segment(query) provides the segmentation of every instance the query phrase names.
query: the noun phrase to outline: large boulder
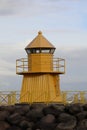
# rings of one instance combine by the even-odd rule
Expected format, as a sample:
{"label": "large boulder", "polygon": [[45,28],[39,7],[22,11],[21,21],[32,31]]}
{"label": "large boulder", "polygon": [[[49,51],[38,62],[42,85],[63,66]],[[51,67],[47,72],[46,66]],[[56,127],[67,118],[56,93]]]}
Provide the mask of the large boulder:
{"label": "large boulder", "polygon": [[81,112],[77,114],[76,115],[78,122],[84,120],[82,119],[87,119],[87,111],[82,111],[84,112]]}
{"label": "large boulder", "polygon": [[83,108],[81,104],[73,104],[66,106],[66,110],[65,108],[66,112],[67,112],[74,115],[83,111]]}
{"label": "large boulder", "polygon": [[6,129],[10,128],[10,124],[8,124],[8,123],[4,121],[0,121],[0,130],[8,130]]}
{"label": "large boulder", "polygon": [[52,115],[57,116],[64,111],[64,107],[59,105],[60,106],[56,105],[50,105],[48,106],[43,108],[43,111],[44,115],[50,114],[54,114]]}
{"label": "large boulder", "polygon": [[55,121],[55,116],[51,114],[49,114],[45,116],[40,120],[42,123],[54,123]]}
{"label": "large boulder", "polygon": [[66,113],[61,113],[63,114],[60,114],[57,120],[58,124],[56,128],[56,130],[74,130],[72,129],[76,127],[76,124],[77,122],[75,117],[71,115]]}
{"label": "large boulder", "polygon": [[5,130],[22,130],[20,127],[16,126],[12,126],[9,128]]}
{"label": "large boulder", "polygon": [[4,110],[5,111],[0,111],[0,121],[2,121],[6,120],[9,115],[9,112]]}
{"label": "large boulder", "polygon": [[42,111],[38,109],[34,109],[30,110],[27,114],[26,112],[26,118],[30,121],[37,122],[38,121],[44,116]]}
{"label": "large boulder", "polygon": [[8,117],[7,120],[10,124],[15,125],[19,124],[22,119],[21,115],[18,113],[14,113]]}

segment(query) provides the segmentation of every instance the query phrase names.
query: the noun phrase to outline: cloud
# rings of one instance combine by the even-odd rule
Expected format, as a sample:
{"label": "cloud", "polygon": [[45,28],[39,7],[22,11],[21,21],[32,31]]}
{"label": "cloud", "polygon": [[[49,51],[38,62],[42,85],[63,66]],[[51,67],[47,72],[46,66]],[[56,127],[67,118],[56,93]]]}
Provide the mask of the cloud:
{"label": "cloud", "polygon": [[1,16],[6,15],[10,15],[15,14],[16,11],[15,8],[17,5],[17,3],[15,1],[11,0],[0,0],[0,14]]}
{"label": "cloud", "polygon": [[44,12],[44,14],[49,14],[47,13],[51,14],[57,11],[59,12],[62,11],[71,10],[71,7],[70,7],[65,4],[62,4],[66,2],[63,1],[62,3],[60,0],[56,1],[52,2],[54,1],[41,0],[43,1],[39,0],[31,0],[33,1],[29,0],[0,0],[0,14],[1,16],[14,15],[19,15],[20,13],[20,16],[23,15],[27,16],[25,15],[32,16],[33,18],[33,14],[35,17],[36,13],[38,15],[40,14],[41,16]]}

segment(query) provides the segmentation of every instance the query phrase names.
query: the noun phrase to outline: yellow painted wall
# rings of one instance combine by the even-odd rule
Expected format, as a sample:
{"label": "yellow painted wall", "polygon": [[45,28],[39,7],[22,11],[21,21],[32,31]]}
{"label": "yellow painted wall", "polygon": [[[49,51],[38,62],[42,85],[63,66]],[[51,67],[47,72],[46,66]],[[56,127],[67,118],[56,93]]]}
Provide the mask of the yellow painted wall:
{"label": "yellow painted wall", "polygon": [[24,75],[23,80],[22,87],[21,91],[20,102],[30,102],[28,103],[37,102],[62,102],[62,99],[60,93],[60,89],[59,82],[57,82],[59,78],[59,75],[57,79],[57,74],[54,75],[50,74],[31,74],[29,75]]}
{"label": "yellow painted wall", "polygon": [[53,59],[52,61],[53,57],[53,54],[39,53],[35,54],[29,54],[28,57],[28,63],[29,71],[34,72],[51,72],[53,69]]}

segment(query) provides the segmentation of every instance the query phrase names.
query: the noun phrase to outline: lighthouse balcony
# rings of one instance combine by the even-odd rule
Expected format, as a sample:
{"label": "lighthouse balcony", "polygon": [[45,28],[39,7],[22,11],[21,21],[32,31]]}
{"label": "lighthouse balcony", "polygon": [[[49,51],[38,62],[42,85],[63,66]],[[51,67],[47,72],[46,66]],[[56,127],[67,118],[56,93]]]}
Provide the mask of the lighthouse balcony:
{"label": "lighthouse balcony", "polygon": [[32,61],[30,61],[29,63],[28,58],[20,58],[22,59],[17,59],[16,62],[16,73],[21,75],[29,73],[53,73],[64,74],[65,72],[65,59],[59,58],[55,58],[51,59],[51,60],[50,64],[49,61],[47,62],[48,61],[44,62],[46,61],[41,62],[41,63],[37,61],[37,62],[32,63]]}

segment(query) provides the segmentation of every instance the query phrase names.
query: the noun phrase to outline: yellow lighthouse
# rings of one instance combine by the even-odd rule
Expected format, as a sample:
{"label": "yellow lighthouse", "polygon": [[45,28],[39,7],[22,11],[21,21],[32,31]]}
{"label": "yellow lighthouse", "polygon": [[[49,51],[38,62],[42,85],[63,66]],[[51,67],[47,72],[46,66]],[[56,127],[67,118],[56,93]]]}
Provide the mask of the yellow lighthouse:
{"label": "yellow lighthouse", "polygon": [[62,102],[62,99],[60,89],[60,74],[64,74],[65,72],[65,60],[60,58],[54,58],[53,56],[55,49],[55,47],[43,36],[41,30],[36,37],[35,37],[33,41],[30,42],[25,49],[27,53],[27,58],[23,58],[16,60],[16,73],[20,75],[23,75],[23,78],[21,91],[20,98],[20,102],[33,103],[53,103]]}

